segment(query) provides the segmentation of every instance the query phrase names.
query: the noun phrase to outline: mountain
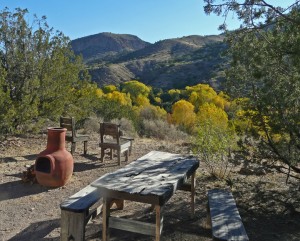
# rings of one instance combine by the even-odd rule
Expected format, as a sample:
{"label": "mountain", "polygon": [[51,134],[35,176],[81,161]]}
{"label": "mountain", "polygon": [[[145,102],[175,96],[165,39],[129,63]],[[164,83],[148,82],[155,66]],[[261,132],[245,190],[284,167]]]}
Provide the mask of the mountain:
{"label": "mountain", "polygon": [[183,88],[188,85],[192,86],[199,83],[210,83],[215,89],[220,89],[225,61],[220,54],[226,47],[223,41],[223,35],[200,36],[195,35],[159,41],[153,44],[144,41],[133,35],[105,33],[98,34],[74,40],[70,43],[76,54],[82,54],[84,61],[87,65],[93,81],[97,82],[99,86],[110,84],[117,85],[125,81],[135,79],[151,86],[166,89],[179,88]]}
{"label": "mountain", "polygon": [[91,35],[71,41],[71,45],[76,55],[77,54],[81,54],[86,62],[92,61],[94,59],[101,59],[109,57],[117,54],[130,52],[138,50],[143,48],[151,44],[144,41],[133,35],[125,34],[101,33],[99,34]]}

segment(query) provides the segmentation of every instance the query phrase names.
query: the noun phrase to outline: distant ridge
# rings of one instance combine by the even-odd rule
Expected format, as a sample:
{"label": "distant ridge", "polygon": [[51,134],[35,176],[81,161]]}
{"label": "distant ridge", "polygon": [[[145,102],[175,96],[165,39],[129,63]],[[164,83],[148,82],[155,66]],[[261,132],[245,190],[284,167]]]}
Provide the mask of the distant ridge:
{"label": "distant ridge", "polygon": [[121,52],[129,52],[138,50],[144,48],[151,43],[146,42],[142,40],[136,36],[128,34],[116,34],[105,32],[80,38],[71,41],[71,45],[76,55],[77,54],[82,54],[83,58],[87,60],[95,58],[102,58],[108,55],[118,54]]}
{"label": "distant ridge", "polygon": [[215,89],[220,89],[225,61],[220,54],[226,47],[223,41],[224,35],[214,35],[204,36],[194,35],[177,38],[162,40],[152,44],[142,40],[136,36],[128,34],[100,33],[81,38],[71,41],[71,45],[75,53],[83,56],[84,61],[87,65],[93,80],[100,86],[111,84],[117,85],[125,81],[136,79],[146,84],[154,87],[166,89],[177,88],[183,88],[188,85],[194,85],[200,83],[210,83]]}

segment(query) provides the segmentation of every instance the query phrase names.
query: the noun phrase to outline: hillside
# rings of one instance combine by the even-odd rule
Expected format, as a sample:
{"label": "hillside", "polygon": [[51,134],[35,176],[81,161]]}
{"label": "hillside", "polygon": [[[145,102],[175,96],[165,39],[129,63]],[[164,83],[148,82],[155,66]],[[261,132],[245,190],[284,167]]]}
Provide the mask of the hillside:
{"label": "hillside", "polygon": [[76,55],[81,53],[86,63],[95,59],[103,59],[111,57],[118,54],[130,52],[138,50],[150,44],[146,42],[133,35],[125,34],[102,33],[88,36],[73,40],[71,43],[71,45]]}
{"label": "hillside", "polygon": [[162,40],[152,44],[146,42],[133,35],[116,34],[106,33],[98,34],[74,40],[71,44],[76,54],[82,54],[84,60],[87,65],[93,81],[97,82],[99,86],[110,84],[116,85],[129,80],[136,79],[148,85],[165,89],[178,88],[183,88],[188,85],[194,85],[200,83],[208,83],[217,89],[221,89],[222,74],[225,62],[220,54],[225,48],[223,41],[223,35],[201,36],[193,35],[180,38]]}

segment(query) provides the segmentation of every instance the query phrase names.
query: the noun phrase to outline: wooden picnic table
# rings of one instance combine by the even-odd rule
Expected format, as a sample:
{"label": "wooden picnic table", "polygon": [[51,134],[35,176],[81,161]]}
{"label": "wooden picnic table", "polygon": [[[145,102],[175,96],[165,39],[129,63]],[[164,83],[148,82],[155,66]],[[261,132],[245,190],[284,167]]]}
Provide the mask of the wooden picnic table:
{"label": "wooden picnic table", "polygon": [[[193,156],[187,156],[183,155],[157,151],[152,151],[115,172],[106,174],[91,184],[91,186],[97,187],[103,196],[103,201],[102,240],[105,241],[109,239],[108,231],[109,227],[154,236],[156,241],[159,241],[163,225],[163,218],[162,207],[172,196],[176,190],[182,190],[191,192],[191,209],[192,215],[194,215],[195,193],[195,173],[199,165],[199,161]],[[128,200],[150,204],[155,208],[156,216],[156,223],[154,224],[133,220],[110,216],[110,203],[112,199]],[[191,182],[187,183],[188,178],[191,178]]]}

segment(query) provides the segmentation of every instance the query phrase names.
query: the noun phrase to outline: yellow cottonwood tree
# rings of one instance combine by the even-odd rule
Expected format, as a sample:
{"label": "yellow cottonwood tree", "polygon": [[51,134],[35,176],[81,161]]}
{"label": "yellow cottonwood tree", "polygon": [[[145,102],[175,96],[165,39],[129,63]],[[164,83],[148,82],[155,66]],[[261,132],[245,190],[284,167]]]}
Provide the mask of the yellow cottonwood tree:
{"label": "yellow cottonwood tree", "polygon": [[228,117],[225,111],[212,103],[204,103],[199,109],[197,116],[197,132],[195,136],[195,148],[194,150],[199,157],[205,162],[209,169],[211,174],[219,178],[228,178],[228,175],[230,175],[229,161],[231,157],[231,151],[236,148],[236,143],[234,130],[230,126],[228,121]]}
{"label": "yellow cottonwood tree", "polygon": [[135,105],[139,106],[141,105],[145,105],[149,104],[149,98],[148,98],[151,91],[151,87],[149,87],[146,85],[138,81],[134,80],[130,81],[123,83],[122,88],[122,92],[130,94],[130,97],[132,101],[132,104]]}
{"label": "yellow cottonwood tree", "polygon": [[188,131],[192,131],[194,125],[196,120],[196,115],[194,111],[195,108],[194,107],[191,103],[185,100],[178,100],[172,107],[172,121],[173,123],[183,127]]}
{"label": "yellow cottonwood tree", "polygon": [[131,106],[132,104],[131,100],[129,96],[129,95],[126,94],[118,91],[114,91],[111,93],[109,93],[105,96],[110,100],[111,100],[115,101],[121,105],[126,105]]}

